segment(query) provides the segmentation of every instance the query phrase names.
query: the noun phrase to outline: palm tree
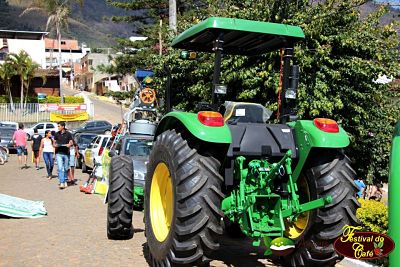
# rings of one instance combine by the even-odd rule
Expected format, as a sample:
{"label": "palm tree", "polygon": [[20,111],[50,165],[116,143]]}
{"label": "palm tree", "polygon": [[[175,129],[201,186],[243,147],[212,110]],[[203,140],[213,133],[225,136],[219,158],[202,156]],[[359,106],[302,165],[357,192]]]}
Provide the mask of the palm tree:
{"label": "palm tree", "polygon": [[[23,50],[22,50],[17,54],[10,53],[7,58],[7,63],[11,65],[15,72],[20,78],[21,87],[21,91],[20,95],[21,97],[20,102],[22,107],[24,103],[24,89],[26,89],[26,95],[28,94],[29,86],[31,81],[34,76],[35,70],[39,68],[39,65],[33,61],[31,57]],[[25,105],[27,101],[27,97],[25,97]]]}
{"label": "palm tree", "polygon": [[70,14],[71,6],[72,2],[76,2],[82,6],[84,1],[85,0],[33,0],[30,6],[29,6],[22,12],[20,16],[33,11],[40,11],[44,12],[48,15],[48,19],[46,25],[46,31],[50,28],[55,29],[58,42],[58,47],[59,57],[58,61],[59,65],[59,77],[61,102],[64,102],[62,91],[62,74],[61,51],[61,32],[62,28],[68,28],[68,19]]}
{"label": "palm tree", "polygon": [[12,111],[14,111],[14,106],[11,89],[11,80],[14,75],[16,75],[16,72],[12,65],[8,62],[8,58],[6,58],[5,62],[2,64],[0,64],[0,78],[1,82],[4,86],[6,94],[10,95],[9,96]]}

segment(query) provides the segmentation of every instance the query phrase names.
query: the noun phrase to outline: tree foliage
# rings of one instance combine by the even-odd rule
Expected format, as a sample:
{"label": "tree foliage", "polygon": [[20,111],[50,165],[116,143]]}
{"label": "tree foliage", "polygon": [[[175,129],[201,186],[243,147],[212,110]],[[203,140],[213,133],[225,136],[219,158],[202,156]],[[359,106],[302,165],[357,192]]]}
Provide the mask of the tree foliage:
{"label": "tree foliage", "polygon": [[21,87],[20,94],[20,103],[22,107],[25,99],[25,105],[28,99],[23,97],[28,94],[30,83],[34,76],[35,70],[39,68],[39,65],[33,61],[31,57],[22,49],[18,54],[9,53],[7,57],[4,64],[8,65],[11,74],[15,74],[19,76],[20,80]]}
{"label": "tree foliage", "polygon": [[[302,71],[298,95],[298,115],[303,119],[311,119],[317,117],[328,117],[337,120],[351,136],[351,144],[347,152],[351,157],[360,176],[366,177],[369,182],[387,180],[391,133],[400,113],[400,105],[393,100],[400,96],[398,88],[373,82],[381,75],[389,77],[398,77],[398,50],[399,42],[395,23],[380,25],[380,19],[388,10],[384,7],[378,8],[362,18],[358,8],[368,0],[331,0],[314,2],[306,0],[292,1],[275,0],[267,1],[239,1],[235,0],[217,1],[208,0],[201,8],[187,10],[178,17],[178,31],[182,31],[206,17],[219,16],[282,23],[301,26],[305,33],[306,38],[295,47],[297,61]],[[280,50],[272,53],[254,57],[245,57],[224,55],[221,70],[221,82],[228,86],[227,99],[261,103],[276,112],[279,84]],[[200,54],[197,61],[183,61],[179,59],[178,52],[169,48],[162,57],[154,53],[143,63],[154,70],[156,75],[155,80],[159,95],[162,95],[166,80],[166,65],[171,70],[174,105],[176,109],[195,110],[195,103],[199,101],[210,100],[213,69],[213,54]],[[166,34],[165,39],[173,37]]]}

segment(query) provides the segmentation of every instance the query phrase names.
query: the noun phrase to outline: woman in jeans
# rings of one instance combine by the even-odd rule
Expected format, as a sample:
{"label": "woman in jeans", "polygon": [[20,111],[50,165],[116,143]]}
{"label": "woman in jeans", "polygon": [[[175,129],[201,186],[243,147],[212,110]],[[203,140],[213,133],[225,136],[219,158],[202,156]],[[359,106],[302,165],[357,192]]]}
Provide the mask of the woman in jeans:
{"label": "woman in jeans", "polygon": [[45,134],[45,138],[42,139],[40,147],[41,152],[43,152],[43,159],[44,159],[47,171],[49,181],[52,177],[52,173],[54,165],[55,151],[53,144],[51,131],[46,129]]}

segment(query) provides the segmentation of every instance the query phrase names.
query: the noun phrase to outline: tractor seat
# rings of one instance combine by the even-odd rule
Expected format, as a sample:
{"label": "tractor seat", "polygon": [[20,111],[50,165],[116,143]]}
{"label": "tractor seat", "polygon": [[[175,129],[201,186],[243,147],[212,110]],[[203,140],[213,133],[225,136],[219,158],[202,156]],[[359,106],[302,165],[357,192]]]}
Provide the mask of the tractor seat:
{"label": "tractor seat", "polygon": [[246,123],[264,123],[268,120],[272,113],[272,112],[268,110],[263,106],[259,104],[253,103],[236,102],[226,101],[225,104],[226,109],[224,115],[224,119],[227,124]]}

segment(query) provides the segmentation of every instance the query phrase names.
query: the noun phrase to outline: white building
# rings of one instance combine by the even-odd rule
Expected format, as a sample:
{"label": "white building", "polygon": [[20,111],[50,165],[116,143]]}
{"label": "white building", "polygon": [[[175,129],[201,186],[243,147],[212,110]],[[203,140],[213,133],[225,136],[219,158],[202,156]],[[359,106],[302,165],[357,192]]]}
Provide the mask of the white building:
{"label": "white building", "polygon": [[[71,66],[75,63],[80,63],[82,57],[86,55],[91,50],[83,43],[80,47],[77,40],[65,39],[61,39],[61,63],[64,65],[69,63]],[[59,63],[58,40],[55,39],[45,38],[46,63],[46,68],[51,68],[58,67]]]}
{"label": "white building", "polygon": [[5,58],[9,53],[13,53],[18,54],[21,50],[25,50],[25,51],[32,59],[35,62],[41,66],[41,68],[46,68],[45,42],[45,37],[49,32],[24,31],[0,30],[0,63],[3,63]]}

